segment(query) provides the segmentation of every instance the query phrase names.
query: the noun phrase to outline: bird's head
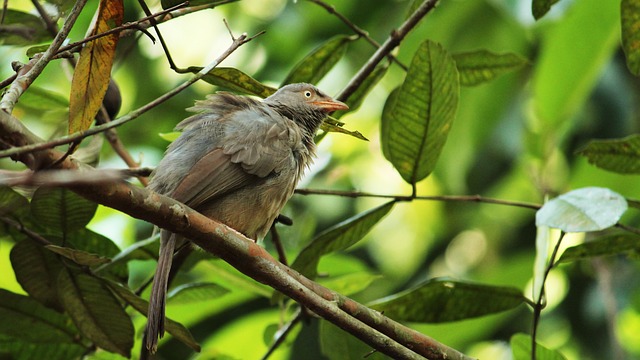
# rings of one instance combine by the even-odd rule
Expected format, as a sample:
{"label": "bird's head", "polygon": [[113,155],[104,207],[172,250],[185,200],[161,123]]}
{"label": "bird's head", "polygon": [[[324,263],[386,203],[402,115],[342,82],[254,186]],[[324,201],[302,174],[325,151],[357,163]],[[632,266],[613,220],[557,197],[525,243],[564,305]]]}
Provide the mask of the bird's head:
{"label": "bird's head", "polygon": [[327,113],[339,110],[347,110],[348,106],[342,102],[332,98],[321,91],[313,85],[305,83],[288,84],[280,89],[275,93],[264,100],[268,103],[278,103],[295,108],[310,108],[316,111]]}
{"label": "bird's head", "polygon": [[302,125],[311,133],[315,133],[322,121],[329,113],[339,110],[347,110],[348,106],[342,102],[334,99],[324,93],[316,87],[310,84],[304,83],[288,84],[263,101],[271,106],[282,115],[287,117]]}

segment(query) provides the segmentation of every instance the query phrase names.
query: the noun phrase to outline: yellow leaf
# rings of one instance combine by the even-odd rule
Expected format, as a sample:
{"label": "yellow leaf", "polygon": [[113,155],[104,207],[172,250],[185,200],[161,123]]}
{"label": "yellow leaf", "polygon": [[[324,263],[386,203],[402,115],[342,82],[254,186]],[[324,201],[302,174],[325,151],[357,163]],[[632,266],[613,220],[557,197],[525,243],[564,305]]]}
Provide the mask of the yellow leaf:
{"label": "yellow leaf", "polygon": [[[79,60],[76,67],[72,81],[69,109],[69,133],[72,133],[85,130],[89,128],[100,108],[110,80],[112,66],[119,34],[115,33],[88,42],[81,51]],[[124,13],[122,0],[101,0],[97,20],[91,35],[103,33],[121,25]]]}

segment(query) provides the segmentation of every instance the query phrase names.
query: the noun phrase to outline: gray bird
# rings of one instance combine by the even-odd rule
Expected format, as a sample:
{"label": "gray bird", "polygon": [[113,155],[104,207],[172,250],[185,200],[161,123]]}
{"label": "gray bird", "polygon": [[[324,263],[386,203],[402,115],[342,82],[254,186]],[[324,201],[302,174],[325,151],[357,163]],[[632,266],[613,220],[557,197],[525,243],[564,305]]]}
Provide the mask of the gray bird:
{"label": "gray bird", "polygon": [[[261,102],[252,98],[223,93],[209,96],[188,110],[199,112],[177,124],[176,129],[182,131],[180,137],[171,144],[152,175],[150,189],[180,201],[210,218],[220,221],[256,241],[264,237],[287,201],[291,197],[298,182],[315,155],[314,135],[329,112],[348,109],[347,105],[328,96],[312,85],[300,83],[285,86]],[[184,238],[162,229],[158,263],[151,291],[146,332],[146,348],[154,354],[159,339],[164,335],[165,305],[169,274],[175,251],[185,243]]]}

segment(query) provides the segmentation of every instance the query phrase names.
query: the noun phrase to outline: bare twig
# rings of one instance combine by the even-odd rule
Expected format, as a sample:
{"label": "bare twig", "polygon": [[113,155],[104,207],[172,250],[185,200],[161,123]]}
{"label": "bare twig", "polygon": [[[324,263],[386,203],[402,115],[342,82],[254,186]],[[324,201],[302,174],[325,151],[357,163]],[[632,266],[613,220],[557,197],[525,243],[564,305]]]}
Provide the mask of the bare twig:
{"label": "bare twig", "polygon": [[38,0],[32,0],[32,3],[36,9],[36,10],[45,23],[47,30],[51,35],[55,37],[58,31],[58,28],[56,24],[49,16],[44,8],[40,3]]}
{"label": "bare twig", "polygon": [[8,8],[8,0],[4,0],[3,3],[2,14],[0,17],[0,24],[4,24],[4,22],[6,15],[6,11]]}
{"label": "bare twig", "polygon": [[77,0],[74,5],[62,28],[58,33],[49,47],[39,58],[33,65],[33,67],[26,73],[17,77],[3,97],[0,103],[0,110],[10,114],[21,95],[41,73],[49,62],[57,52],[61,45],[65,41],[87,0]]}
{"label": "bare twig", "polygon": [[438,0],[425,0],[403,24],[398,29],[393,31],[387,39],[370,58],[367,62],[350,81],[347,85],[337,97],[338,100],[345,101],[349,96],[355,92],[371,72],[375,69],[379,62],[394,50],[412,29],[416,26],[423,17],[434,8]]}
{"label": "bare twig", "polygon": [[450,195],[420,196],[386,195],[355,191],[323,190],[324,189],[296,189],[294,193],[302,195],[329,195],[354,198],[363,197],[394,199],[397,201],[405,201],[418,200],[460,202],[474,202],[494,204],[532,209],[537,211],[541,206],[541,205],[530,203],[505,200],[483,197],[479,195],[460,195],[462,196]]}
{"label": "bare twig", "polygon": [[557,242],[549,259],[549,261],[544,273],[540,290],[534,305],[533,311],[532,332],[532,340],[531,359],[536,360],[536,349],[537,351],[536,339],[539,321],[544,305],[545,283],[551,270],[555,267],[556,263],[556,257],[558,253],[561,243],[566,233],[562,232]]}
{"label": "bare twig", "polygon": [[18,76],[17,73],[15,73],[6,79],[1,81],[0,84],[0,89],[1,89],[7,86],[13,82],[17,77]]}
{"label": "bare twig", "polygon": [[[145,0],[138,0],[139,5],[140,5],[144,12],[149,18],[149,22],[154,29],[157,35],[161,45],[171,69],[177,70],[177,68],[171,56],[167,45],[160,31],[157,26],[157,22],[154,16],[150,16],[152,15],[150,10],[144,1]],[[188,1],[178,5],[181,7],[188,5]]]}
{"label": "bare twig", "polygon": [[120,33],[128,29],[136,29],[140,30],[141,28],[140,24],[150,20],[151,19],[164,15],[179,8],[184,6],[184,3],[172,7],[159,12],[145,17],[135,21],[126,23],[114,28],[107,31],[89,36],[77,42],[71,43],[62,47],[60,47],[59,52],[69,51],[79,47],[81,45],[108,35],[116,33]]}
{"label": "bare twig", "polygon": [[292,320],[286,324],[274,334],[275,339],[261,359],[263,360],[267,360],[273,353],[286,339],[291,332],[295,327],[302,319],[304,315],[302,310],[298,309],[294,315]]}
{"label": "bare twig", "polygon": [[0,222],[1,222],[16,229],[16,230],[44,246],[53,244],[50,241],[43,237],[39,234],[27,228],[19,222],[13,219],[4,216],[0,216]]}
{"label": "bare twig", "polygon": [[285,265],[288,265],[286,254],[276,227],[276,222],[271,226],[270,231],[271,239],[275,247],[278,254],[279,261]]}
{"label": "bare twig", "polygon": [[635,228],[621,223],[616,223],[616,225],[615,226],[628,232],[638,235],[640,235],[640,229]]}
{"label": "bare twig", "polygon": [[[378,49],[382,46],[368,34],[368,32],[359,27],[352,22],[346,17],[337,11],[333,5],[330,5],[321,0],[308,0],[320,6],[339,19],[355,32],[357,34],[368,42],[372,45]],[[400,62],[393,54],[390,53],[386,55],[390,60],[394,62],[407,72],[408,67]]]}
{"label": "bare twig", "polygon": [[229,48],[222,53],[218,58],[182,84],[143,106],[113,121],[92,128],[55,139],[51,141],[11,148],[0,152],[0,158],[18,155],[52,148],[60,145],[67,144],[121,125],[133,120],[150,110],[171,98],[202,78],[210,71],[221,63],[227,57],[242,45],[252,40],[263,33],[261,32],[249,38],[245,33],[234,39]]}

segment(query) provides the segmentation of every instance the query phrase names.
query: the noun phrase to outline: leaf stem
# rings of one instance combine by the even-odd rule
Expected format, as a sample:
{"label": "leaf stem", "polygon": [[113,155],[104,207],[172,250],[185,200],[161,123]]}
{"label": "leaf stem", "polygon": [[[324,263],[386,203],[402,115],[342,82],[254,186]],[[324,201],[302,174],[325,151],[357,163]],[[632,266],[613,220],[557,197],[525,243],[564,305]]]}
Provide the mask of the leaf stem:
{"label": "leaf stem", "polygon": [[536,360],[536,352],[537,348],[536,343],[536,339],[538,326],[541,315],[542,310],[545,306],[543,302],[545,290],[545,283],[551,270],[555,267],[555,260],[560,246],[563,239],[566,234],[565,232],[562,232],[556,244],[550,257],[549,262],[544,274],[542,281],[542,285],[539,293],[537,299],[535,299],[535,303],[533,316],[532,333],[532,338],[531,359]]}
{"label": "leaf stem", "polygon": [[354,198],[363,197],[391,199],[398,201],[409,201],[416,200],[437,201],[460,202],[474,202],[494,204],[533,209],[531,210],[538,210],[542,205],[532,203],[513,201],[491,198],[484,197],[480,195],[448,195],[418,196],[394,195],[379,194],[357,191],[326,190],[322,189],[307,189],[303,188],[294,190],[296,194],[305,195],[329,195]]}

